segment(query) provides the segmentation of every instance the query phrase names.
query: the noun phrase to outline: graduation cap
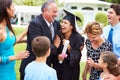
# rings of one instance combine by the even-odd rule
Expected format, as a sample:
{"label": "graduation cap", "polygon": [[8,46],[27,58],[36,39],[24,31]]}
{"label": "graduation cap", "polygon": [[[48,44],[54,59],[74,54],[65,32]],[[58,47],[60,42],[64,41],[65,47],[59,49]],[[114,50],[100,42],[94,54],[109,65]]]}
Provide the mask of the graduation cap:
{"label": "graduation cap", "polygon": [[77,20],[81,22],[83,21],[76,15],[64,9],[62,10],[64,11],[66,15],[63,19],[65,19],[69,20],[72,26],[75,27],[76,27],[77,31],[78,31],[76,19]]}

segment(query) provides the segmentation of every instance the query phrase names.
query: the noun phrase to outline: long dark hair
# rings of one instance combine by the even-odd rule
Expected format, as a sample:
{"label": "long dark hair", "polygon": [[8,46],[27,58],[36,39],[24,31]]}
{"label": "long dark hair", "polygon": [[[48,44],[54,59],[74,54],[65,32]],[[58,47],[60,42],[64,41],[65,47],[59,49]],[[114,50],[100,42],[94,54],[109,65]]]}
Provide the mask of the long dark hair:
{"label": "long dark hair", "polygon": [[116,76],[120,75],[120,66],[118,64],[118,60],[116,56],[115,57],[115,53],[114,55],[111,51],[103,51],[105,52],[101,52],[101,56],[103,60],[103,62],[108,64],[108,67],[107,67],[111,75],[112,74]]}
{"label": "long dark hair", "polygon": [[10,22],[10,18],[8,12],[7,13],[7,8],[11,8],[10,7],[12,3],[12,0],[0,0],[0,24],[5,18],[5,20],[10,31],[14,34],[15,34],[12,27]]}

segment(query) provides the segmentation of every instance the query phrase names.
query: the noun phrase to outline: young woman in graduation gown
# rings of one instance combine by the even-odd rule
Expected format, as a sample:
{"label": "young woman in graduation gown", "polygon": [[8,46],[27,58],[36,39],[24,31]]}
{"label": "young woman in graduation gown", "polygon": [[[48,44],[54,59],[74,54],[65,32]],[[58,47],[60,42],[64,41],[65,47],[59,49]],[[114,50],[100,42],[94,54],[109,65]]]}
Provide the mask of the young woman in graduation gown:
{"label": "young woman in graduation gown", "polygon": [[[54,68],[55,68],[57,72],[58,80],[79,80],[80,70],[80,63],[79,65],[81,57],[82,56],[81,51],[83,49],[84,43],[84,37],[83,37],[76,31],[75,22],[75,16],[72,14],[68,12],[66,12],[67,14],[63,19],[61,23],[61,30],[59,36],[61,40],[61,42],[57,50],[56,55],[56,60],[53,61],[55,61],[54,65],[55,63]],[[62,55],[61,52],[62,54],[62,50],[64,46],[65,40],[69,40],[69,46],[67,48],[66,55]],[[62,61],[62,63],[59,62]]]}

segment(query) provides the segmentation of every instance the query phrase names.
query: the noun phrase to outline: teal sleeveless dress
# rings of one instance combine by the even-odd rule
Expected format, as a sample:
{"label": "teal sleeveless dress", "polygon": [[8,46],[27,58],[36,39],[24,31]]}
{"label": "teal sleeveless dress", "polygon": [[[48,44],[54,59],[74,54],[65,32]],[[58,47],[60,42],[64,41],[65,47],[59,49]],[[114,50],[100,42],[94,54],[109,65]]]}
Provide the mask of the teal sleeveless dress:
{"label": "teal sleeveless dress", "polygon": [[[4,58],[14,55],[14,46],[16,39],[14,35],[10,36],[10,32],[8,28],[8,26],[6,29],[7,35],[6,39],[2,42],[0,42],[0,56],[1,60],[4,56]],[[0,65],[0,80],[16,80],[16,75],[14,67],[15,67],[15,61],[8,61],[4,63],[1,62]]]}

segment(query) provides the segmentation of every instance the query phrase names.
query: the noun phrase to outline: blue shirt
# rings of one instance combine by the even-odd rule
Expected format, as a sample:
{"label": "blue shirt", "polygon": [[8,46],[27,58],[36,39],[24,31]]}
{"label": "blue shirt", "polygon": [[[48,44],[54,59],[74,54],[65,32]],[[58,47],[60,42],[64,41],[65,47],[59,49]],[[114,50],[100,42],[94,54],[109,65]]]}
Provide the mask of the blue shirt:
{"label": "blue shirt", "polygon": [[34,61],[30,62],[32,63],[29,63],[25,69],[25,75],[24,80],[58,80],[57,77],[56,71],[52,68],[47,65],[46,63],[42,63]]}
{"label": "blue shirt", "polygon": [[117,58],[120,59],[120,32],[119,34],[120,30],[120,21],[117,25],[113,26],[109,25],[107,26],[103,29],[103,33],[102,36],[106,39],[108,39],[109,32],[112,27],[113,29],[113,40],[112,38],[113,46],[113,53],[117,55],[115,56],[119,57]]}
{"label": "blue shirt", "polygon": [[97,80],[102,80],[99,76],[99,79]]}

